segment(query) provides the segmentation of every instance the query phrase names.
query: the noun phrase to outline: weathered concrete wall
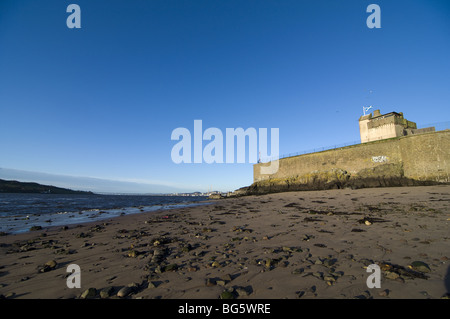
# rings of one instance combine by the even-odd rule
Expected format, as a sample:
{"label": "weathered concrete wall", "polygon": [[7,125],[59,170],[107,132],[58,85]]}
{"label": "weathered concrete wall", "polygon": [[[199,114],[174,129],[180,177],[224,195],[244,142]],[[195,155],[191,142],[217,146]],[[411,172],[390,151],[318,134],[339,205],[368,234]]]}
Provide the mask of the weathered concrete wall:
{"label": "weathered concrete wall", "polygon": [[403,166],[405,176],[412,179],[423,181],[450,182],[450,130],[447,130],[417,135],[407,136],[399,139]]}
{"label": "weathered concrete wall", "polygon": [[279,168],[278,172],[272,175],[260,175],[260,166],[266,164],[256,164],[253,166],[254,172],[254,182],[270,179],[291,177],[304,175],[316,171],[327,171],[333,169],[341,169],[354,174],[363,169],[372,168],[388,163],[400,163],[402,159],[401,154],[400,146],[398,142],[398,137],[394,140],[385,140],[372,142],[336,149],[286,158],[279,160]]}
{"label": "weathered concrete wall", "polygon": [[279,170],[273,175],[261,175],[261,166],[268,164],[257,164],[253,165],[254,173],[254,183],[249,189],[255,192],[313,189],[321,189],[347,187],[362,187],[420,185],[435,183],[450,183],[450,130],[433,132],[417,135],[399,137],[360,144],[332,150],[286,158],[279,160]]}

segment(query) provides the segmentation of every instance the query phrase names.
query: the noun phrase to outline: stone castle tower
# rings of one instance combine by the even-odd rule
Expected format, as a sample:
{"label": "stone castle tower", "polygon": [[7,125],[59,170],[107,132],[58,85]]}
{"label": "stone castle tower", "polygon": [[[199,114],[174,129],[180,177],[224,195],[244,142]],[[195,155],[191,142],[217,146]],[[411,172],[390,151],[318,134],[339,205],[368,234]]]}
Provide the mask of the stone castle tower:
{"label": "stone castle tower", "polygon": [[374,111],[375,112],[360,117],[359,123],[361,142],[362,143],[403,136],[435,131],[435,127],[430,127],[421,129],[417,129],[416,123],[407,120],[403,117],[403,113],[392,112],[385,114],[381,114],[379,109]]}

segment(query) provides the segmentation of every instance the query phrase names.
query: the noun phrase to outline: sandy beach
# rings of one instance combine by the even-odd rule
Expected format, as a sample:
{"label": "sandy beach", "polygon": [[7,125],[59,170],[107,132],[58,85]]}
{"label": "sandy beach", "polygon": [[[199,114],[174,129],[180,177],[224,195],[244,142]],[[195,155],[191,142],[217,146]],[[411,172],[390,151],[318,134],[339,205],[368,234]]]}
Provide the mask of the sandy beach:
{"label": "sandy beach", "polygon": [[[189,299],[204,298],[271,299],[324,298],[441,299],[450,292],[450,186],[420,186],[412,187],[330,190],[281,193],[216,200],[207,205],[123,216],[99,222],[45,229],[0,237],[0,294],[2,298],[52,298],[98,298]],[[81,288],[67,288],[67,266],[77,264],[81,270]],[[365,268],[373,264],[379,265],[381,272],[381,288],[368,288],[366,281],[371,274]]]}

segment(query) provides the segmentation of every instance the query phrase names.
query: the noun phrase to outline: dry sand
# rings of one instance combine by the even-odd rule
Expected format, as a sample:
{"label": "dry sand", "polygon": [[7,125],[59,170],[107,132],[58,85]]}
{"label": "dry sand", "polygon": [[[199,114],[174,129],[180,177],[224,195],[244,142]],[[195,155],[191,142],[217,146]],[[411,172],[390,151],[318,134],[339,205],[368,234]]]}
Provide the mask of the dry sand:
{"label": "dry sand", "polygon": [[[450,186],[428,186],[424,187],[383,188],[353,190],[347,189],[337,190],[283,193],[218,200],[209,205],[124,216],[95,223],[70,226],[64,230],[60,227],[0,237],[0,296],[8,298],[78,298],[89,288],[96,288],[95,298],[100,298],[101,289],[112,287],[104,294],[116,299],[118,290],[129,285],[124,298],[219,298],[225,290],[228,296],[241,299],[272,298],[443,298],[450,290],[450,247],[449,243],[450,201]],[[68,288],[66,283],[68,264],[78,264],[81,269],[81,288]],[[365,267],[375,263],[381,266],[381,288],[369,288],[365,281],[370,276]],[[421,267],[413,269],[407,267],[416,261],[422,262]],[[44,267],[45,262],[56,261],[56,266]]]}

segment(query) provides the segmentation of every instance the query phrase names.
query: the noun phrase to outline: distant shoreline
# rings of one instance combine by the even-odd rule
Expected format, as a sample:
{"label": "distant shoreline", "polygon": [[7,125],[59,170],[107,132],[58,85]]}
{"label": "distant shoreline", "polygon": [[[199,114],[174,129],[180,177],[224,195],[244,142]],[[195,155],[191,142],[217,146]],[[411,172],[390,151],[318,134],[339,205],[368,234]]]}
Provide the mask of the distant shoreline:
{"label": "distant shoreline", "polygon": [[6,180],[0,179],[0,193],[19,193],[42,194],[84,194],[93,195],[94,193],[90,191],[85,191],[75,190],[48,185],[44,185],[33,182],[21,182],[14,180]]}

